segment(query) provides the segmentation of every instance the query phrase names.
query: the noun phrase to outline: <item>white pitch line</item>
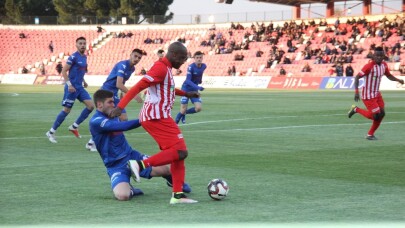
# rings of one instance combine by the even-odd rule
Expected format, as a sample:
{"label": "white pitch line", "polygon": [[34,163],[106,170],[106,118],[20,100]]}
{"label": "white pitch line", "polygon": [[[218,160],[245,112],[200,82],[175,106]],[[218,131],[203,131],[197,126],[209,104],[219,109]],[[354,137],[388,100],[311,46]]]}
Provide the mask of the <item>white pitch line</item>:
{"label": "white pitch line", "polygon": [[[282,126],[277,127],[261,128],[247,128],[241,129],[243,128],[229,129],[224,129],[202,130],[196,130],[186,131],[189,132],[214,132],[233,131],[256,131],[260,130],[264,131],[269,130],[292,129],[301,128],[322,127],[329,126],[327,127],[333,126],[337,127],[342,126],[353,126],[366,125],[370,125],[370,123],[360,123],[356,124],[330,124],[308,125],[304,125]],[[42,137],[16,137],[4,138],[0,138],[0,140],[8,140],[29,139],[35,139],[46,138],[45,135]],[[383,125],[388,124],[405,124],[405,121],[397,121],[395,122],[384,122],[382,123]],[[128,133],[125,135],[133,135],[148,134],[145,132],[141,132],[143,133]],[[72,138],[75,136],[56,136],[59,138]],[[90,135],[81,135],[83,136],[90,137]]]}

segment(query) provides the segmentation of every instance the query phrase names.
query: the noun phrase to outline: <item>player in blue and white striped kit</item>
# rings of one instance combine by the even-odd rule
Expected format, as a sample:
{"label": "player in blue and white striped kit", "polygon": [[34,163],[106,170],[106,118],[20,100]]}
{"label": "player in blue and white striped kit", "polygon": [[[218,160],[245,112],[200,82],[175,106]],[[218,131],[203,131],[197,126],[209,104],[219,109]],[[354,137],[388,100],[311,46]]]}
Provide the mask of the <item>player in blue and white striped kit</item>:
{"label": "player in blue and white striped kit", "polygon": [[[119,200],[128,200],[137,195],[142,195],[143,193],[140,189],[134,188],[130,183],[131,172],[126,163],[130,160],[142,160],[148,157],[132,148],[127,141],[123,132],[136,128],[140,126],[139,120],[120,121],[119,117],[109,118],[108,115],[115,106],[113,96],[113,92],[103,89],[96,91],[93,95],[97,110],[89,122],[90,130],[92,137],[102,160],[106,168],[111,181],[111,187],[114,193],[115,198]],[[170,184],[172,180],[169,166],[158,166],[144,169],[139,175],[148,179],[158,176],[163,176]],[[191,192],[190,188],[187,184],[183,184],[183,191],[187,192]]]}
{"label": "player in blue and white striped kit", "polygon": [[[58,143],[55,137],[55,133],[58,127],[62,124],[66,117],[70,112],[73,106],[76,99],[84,103],[86,107],[82,111],[76,121],[68,128],[77,138],[81,138],[81,137],[78,131],[78,126],[87,118],[94,108],[93,102],[89,94],[85,89],[88,86],[84,79],[84,76],[87,70],[87,58],[85,54],[86,48],[86,40],[83,36],[76,39],[76,43],[77,51],[72,54],[68,59],[65,65],[62,70],[62,74],[66,82],[64,89],[64,96],[62,102],[63,109],[58,115],[52,127],[46,134],[46,135],[51,143]],[[67,75],[67,70],[69,72]]]}
{"label": "player in blue and white striped kit", "polygon": [[[201,51],[197,51],[194,55],[195,62],[189,65],[187,72],[186,80],[184,82],[182,86],[182,90],[187,92],[194,91],[202,91],[205,89],[201,86],[198,85],[202,83],[202,78],[204,71],[207,67],[205,63],[202,63],[203,59],[203,54]],[[202,111],[202,102],[201,98],[192,98],[188,98],[183,96],[181,99],[181,104],[180,111],[177,115],[175,121],[178,124],[181,120],[183,124],[186,123],[186,114],[193,114]],[[187,109],[189,100],[190,99],[194,106],[193,108]]]}

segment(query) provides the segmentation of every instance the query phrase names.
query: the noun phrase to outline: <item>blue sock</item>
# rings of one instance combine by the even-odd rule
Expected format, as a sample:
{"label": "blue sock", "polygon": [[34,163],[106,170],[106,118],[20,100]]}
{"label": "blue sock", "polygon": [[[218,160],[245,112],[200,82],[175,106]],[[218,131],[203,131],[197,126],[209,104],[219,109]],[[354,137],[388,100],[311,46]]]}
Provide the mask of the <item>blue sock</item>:
{"label": "blue sock", "polygon": [[183,115],[184,114],[182,114],[179,112],[176,117],[175,122],[178,123],[179,123],[180,120]]}
{"label": "blue sock", "polygon": [[62,110],[57,116],[52,128],[55,130],[62,124],[66,117],[69,113],[66,113],[66,112]]}
{"label": "blue sock", "polygon": [[75,122],[78,126],[79,125],[89,116],[89,114],[93,111],[86,108],[84,108],[81,113],[80,115]]}
{"label": "blue sock", "polygon": [[196,113],[195,107],[191,108],[186,111],[186,114],[192,114]]}

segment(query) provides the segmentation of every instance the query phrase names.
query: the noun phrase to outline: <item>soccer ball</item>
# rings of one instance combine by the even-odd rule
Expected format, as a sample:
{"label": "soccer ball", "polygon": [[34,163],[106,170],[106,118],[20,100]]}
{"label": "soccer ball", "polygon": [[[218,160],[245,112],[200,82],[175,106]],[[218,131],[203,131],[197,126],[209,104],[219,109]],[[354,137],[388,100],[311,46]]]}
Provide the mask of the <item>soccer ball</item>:
{"label": "soccer ball", "polygon": [[220,200],[224,199],[227,195],[229,191],[229,187],[227,183],[224,180],[220,179],[214,179],[209,182],[207,187],[208,189],[208,194],[212,199],[216,200]]}

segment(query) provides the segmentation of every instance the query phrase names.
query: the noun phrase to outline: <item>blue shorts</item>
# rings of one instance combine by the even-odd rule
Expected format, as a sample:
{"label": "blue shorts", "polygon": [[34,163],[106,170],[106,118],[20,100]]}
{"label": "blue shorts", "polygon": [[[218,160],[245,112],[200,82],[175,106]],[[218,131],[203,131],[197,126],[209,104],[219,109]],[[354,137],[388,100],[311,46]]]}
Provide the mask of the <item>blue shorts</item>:
{"label": "blue shorts", "polygon": [[[119,162],[119,164],[113,167],[111,167],[107,168],[107,174],[109,175],[111,183],[111,188],[114,189],[116,185],[123,182],[130,183],[131,173],[130,169],[127,166],[127,160],[125,161]],[[141,153],[135,150],[133,150],[129,159],[132,160],[143,160],[149,157],[148,155],[141,154]],[[152,177],[151,175],[152,167],[148,167],[140,172],[140,176],[147,179],[151,179]]]}
{"label": "blue shorts", "polygon": [[202,103],[202,102],[201,98],[188,98],[184,96],[182,97],[181,98],[181,104],[188,104],[188,103],[190,99],[193,104],[196,102]]}
{"label": "blue shorts", "polygon": [[91,100],[91,98],[88,92],[82,87],[76,89],[76,92],[72,93],[71,94],[68,90],[68,86],[66,85],[65,84],[64,91],[64,96],[62,102],[62,106],[69,108],[72,108],[76,99],[77,99],[81,102],[85,101],[86,100]]}
{"label": "blue shorts", "polygon": [[[119,95],[118,94],[114,94],[114,103],[116,108],[117,106],[120,101]],[[123,108],[122,113],[126,113],[126,109],[124,109]]]}

